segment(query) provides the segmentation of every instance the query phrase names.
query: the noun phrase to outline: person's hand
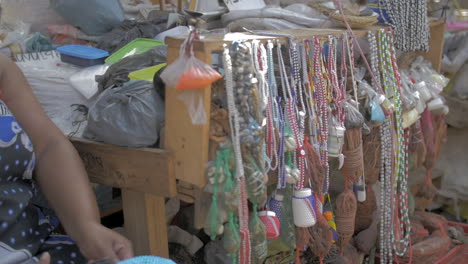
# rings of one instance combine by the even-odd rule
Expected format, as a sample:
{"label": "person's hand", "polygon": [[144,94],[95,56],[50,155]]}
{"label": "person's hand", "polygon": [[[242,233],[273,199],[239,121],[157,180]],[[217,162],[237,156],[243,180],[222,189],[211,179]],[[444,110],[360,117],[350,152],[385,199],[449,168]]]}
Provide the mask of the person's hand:
{"label": "person's hand", "polygon": [[51,261],[49,253],[45,252],[47,253],[43,253],[40,258],[38,264],[50,264],[50,260]]}
{"label": "person's hand", "polygon": [[133,252],[131,242],[119,234],[105,227],[98,223],[90,223],[83,228],[83,231],[79,238],[75,238],[79,248],[84,257],[90,260],[108,259],[114,263],[133,257]]}

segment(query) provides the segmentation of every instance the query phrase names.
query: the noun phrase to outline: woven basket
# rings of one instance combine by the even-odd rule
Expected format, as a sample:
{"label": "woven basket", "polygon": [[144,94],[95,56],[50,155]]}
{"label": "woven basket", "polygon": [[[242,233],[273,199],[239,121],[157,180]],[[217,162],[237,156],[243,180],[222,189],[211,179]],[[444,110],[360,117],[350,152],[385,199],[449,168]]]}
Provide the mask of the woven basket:
{"label": "woven basket", "polygon": [[[369,27],[378,23],[378,16],[362,16],[344,15],[345,18],[351,28],[357,28],[355,29],[365,28]],[[315,9],[323,14],[333,21],[345,27],[346,27],[345,21],[342,15],[338,11],[337,9],[332,9],[324,6],[318,3],[310,3],[309,6]]]}

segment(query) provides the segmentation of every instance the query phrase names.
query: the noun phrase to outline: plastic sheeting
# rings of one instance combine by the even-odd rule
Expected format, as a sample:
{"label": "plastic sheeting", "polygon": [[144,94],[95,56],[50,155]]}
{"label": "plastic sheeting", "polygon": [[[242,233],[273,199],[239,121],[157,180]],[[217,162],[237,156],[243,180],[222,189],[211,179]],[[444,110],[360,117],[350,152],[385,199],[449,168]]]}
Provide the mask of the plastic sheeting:
{"label": "plastic sheeting", "polygon": [[95,103],[89,108],[88,123],[84,136],[90,139],[121,146],[136,147],[142,147],[151,146],[155,144],[159,138],[159,132],[165,117],[165,107],[162,100],[153,87],[152,83],[144,81],[129,81],[122,86],[106,90],[100,94]]}
{"label": "plastic sheeting", "polygon": [[23,72],[32,88],[33,92],[47,115],[61,130],[65,134],[77,132],[76,136],[79,136],[85,124],[75,122],[83,120],[83,112],[79,110],[79,105],[87,106],[91,103],[69,84],[69,78],[81,69],[61,62],[59,53],[53,51],[45,52],[17,55],[15,58],[19,67]]}
{"label": "plastic sheeting", "polygon": [[105,1],[93,0],[51,0],[50,3],[52,8],[61,15],[71,24],[79,28],[88,35],[101,35],[110,31],[114,26],[119,24],[124,21],[125,17],[123,9],[119,0],[109,0]]}
{"label": "plastic sheeting", "polygon": [[[232,11],[222,16],[223,25],[227,26],[231,23],[235,23],[239,24],[239,21],[244,21],[245,24],[246,19],[254,19],[258,23],[264,24],[265,27],[269,24],[263,22],[270,22],[274,23],[273,27],[281,27],[283,23],[284,28],[288,26],[292,27],[296,24],[296,28],[309,27],[319,27],[326,19],[320,18],[309,17],[300,13],[294,12],[298,10],[292,11],[285,9],[273,7],[268,7],[262,9],[252,10]],[[257,26],[253,22],[250,27],[245,27],[250,29]],[[277,19],[276,23],[274,19]]]}
{"label": "plastic sheeting", "polygon": [[168,16],[162,16],[152,21],[145,22],[141,22],[126,20],[121,24],[117,26],[110,32],[102,36],[102,37],[97,46],[97,48],[105,50],[111,53],[113,53],[132,41],[137,38],[153,38],[159,33],[166,29],[166,23]]}
{"label": "plastic sheeting", "polygon": [[2,8],[1,23],[4,24],[15,24],[20,21],[31,25],[31,32],[39,32],[43,34],[47,33],[46,25],[55,24],[57,25],[66,24],[66,21],[52,9],[50,7],[50,0],[0,0],[0,3]]}
{"label": "plastic sheeting", "polygon": [[442,71],[448,73],[456,73],[468,60],[468,32],[463,32],[455,34],[450,37],[446,38],[444,46],[444,54],[442,64]]}
{"label": "plastic sheeting", "polygon": [[162,46],[158,46],[144,53],[124,58],[120,61],[110,66],[104,75],[96,76],[96,80],[99,84],[99,89],[106,89],[115,86],[119,86],[128,81],[129,79],[128,75],[132,72],[148,67],[164,63],[166,62],[167,50],[167,46],[163,45]]}

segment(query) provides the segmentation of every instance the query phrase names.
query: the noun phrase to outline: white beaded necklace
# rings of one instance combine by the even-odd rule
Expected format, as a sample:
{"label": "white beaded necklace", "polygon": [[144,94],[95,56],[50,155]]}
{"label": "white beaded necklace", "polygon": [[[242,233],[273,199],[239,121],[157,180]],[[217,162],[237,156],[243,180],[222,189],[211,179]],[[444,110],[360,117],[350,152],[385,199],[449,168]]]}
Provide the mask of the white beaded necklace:
{"label": "white beaded necklace", "polygon": [[[391,134],[391,127],[390,125],[391,121],[388,117],[383,124],[379,127],[381,143],[381,156],[380,179],[380,251],[380,262],[383,264],[392,263],[392,251],[390,234],[392,226],[392,206],[391,202],[392,184],[392,146],[393,146]],[[381,86],[381,81],[379,67],[379,61],[376,35],[370,31],[368,33],[368,38],[370,46],[371,66],[374,76],[373,83],[377,82]]]}
{"label": "white beaded necklace", "polygon": [[239,191],[239,225],[240,233],[244,235],[242,237],[241,254],[239,254],[241,259],[245,260],[245,263],[250,263],[250,237],[248,221],[248,212],[247,199],[244,168],[240,144],[240,128],[239,113],[236,106],[234,92],[234,85],[232,71],[232,64],[229,49],[225,44],[223,55],[224,68],[225,72],[226,90],[228,102],[229,119],[231,130],[231,138],[234,150],[236,163],[236,175]]}

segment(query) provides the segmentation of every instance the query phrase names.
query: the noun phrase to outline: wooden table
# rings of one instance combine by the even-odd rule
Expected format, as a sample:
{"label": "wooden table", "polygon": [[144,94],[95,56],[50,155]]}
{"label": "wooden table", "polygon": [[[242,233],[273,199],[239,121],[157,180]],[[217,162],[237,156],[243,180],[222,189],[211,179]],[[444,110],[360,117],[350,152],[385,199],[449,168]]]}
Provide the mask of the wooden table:
{"label": "wooden table", "polygon": [[72,142],[83,160],[91,182],[110,186],[122,189],[122,195],[125,230],[128,237],[133,243],[135,254],[140,255],[150,254],[169,258],[165,209],[165,198],[177,196],[177,192],[172,159],[167,150],[144,148],[138,149],[121,147],[98,143],[81,139],[73,138]]}

